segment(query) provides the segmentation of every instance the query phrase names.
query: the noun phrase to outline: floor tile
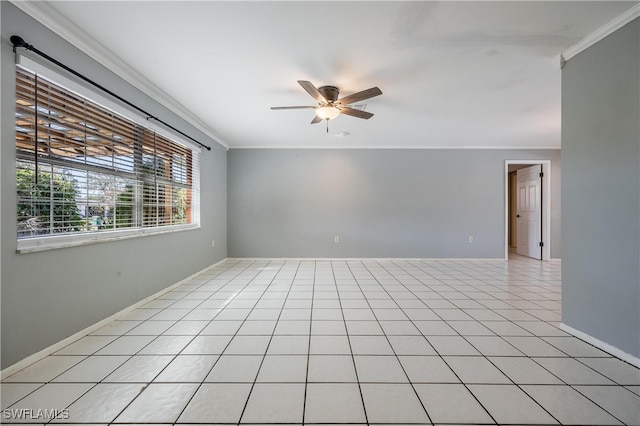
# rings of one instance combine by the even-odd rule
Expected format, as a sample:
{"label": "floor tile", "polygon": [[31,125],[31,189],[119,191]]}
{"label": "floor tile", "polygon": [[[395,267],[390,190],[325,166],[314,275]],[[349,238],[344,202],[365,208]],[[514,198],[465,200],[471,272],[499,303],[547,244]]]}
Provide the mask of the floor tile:
{"label": "floor tile", "polygon": [[427,336],[428,341],[440,355],[481,355],[478,351],[462,337],[458,336]]}
{"label": "floor tile", "polygon": [[[346,335],[347,333],[345,323],[344,321],[330,321],[314,320],[311,324],[311,335]],[[307,330],[308,333],[308,327]]]}
{"label": "floor tile", "polygon": [[186,316],[192,309],[173,309],[169,308],[161,311],[156,314],[149,319],[153,321],[174,320],[179,320]]}
{"label": "floor tile", "polygon": [[319,320],[324,320],[341,321],[343,320],[342,311],[341,309],[335,309],[313,308],[311,317],[314,321]]}
{"label": "floor tile", "polygon": [[202,308],[198,307],[198,308],[192,310],[186,315],[181,319],[186,320],[196,320],[209,321],[213,320],[220,311],[220,309],[216,309]]}
{"label": "floor tile", "polygon": [[204,327],[208,325],[209,321],[182,320],[181,320],[177,322],[163,333],[164,335],[185,336],[194,336],[200,333]]}
{"label": "floor tile", "polygon": [[283,309],[279,317],[280,320],[311,320],[311,311],[308,309],[297,309],[291,308],[293,309]]}
{"label": "floor tile", "polygon": [[630,386],[625,386],[625,389],[627,389],[632,392],[640,396],[640,385],[632,385]]}
{"label": "floor tile", "polygon": [[26,396],[43,385],[39,383],[5,383],[0,384],[0,399],[1,397],[0,408],[3,410]]}
{"label": "floor tile", "polygon": [[587,384],[615,384],[612,381],[576,360],[571,358],[532,358],[547,370],[568,384],[574,385]]}
{"label": "floor tile", "polygon": [[[64,409],[92,388],[95,384],[85,383],[51,383],[43,386],[23,398],[9,407],[10,410],[30,409],[35,411],[39,410],[52,409],[60,410]],[[32,420],[27,423],[32,423]]]}
{"label": "floor tile", "polygon": [[558,422],[551,416],[532,399],[515,385],[469,385],[468,387],[482,405],[499,424],[507,423],[516,424],[558,424]]}
{"label": "floor tile", "polygon": [[371,423],[390,423],[394,424],[403,423],[431,423],[420,401],[416,395],[410,384],[361,384],[361,390],[363,399],[368,420]]}
{"label": "floor tile", "polygon": [[19,371],[3,380],[4,383],[11,382],[37,382],[41,383],[48,382],[80,362],[87,357],[82,356],[49,356]]}
{"label": "floor tile", "polygon": [[270,355],[299,354],[308,354],[309,348],[309,336],[273,336],[269,344],[267,353]]}
{"label": "floor tile", "polygon": [[276,320],[267,320],[263,321],[245,321],[238,331],[236,335],[272,335],[274,331],[276,324]]}
{"label": "floor tile", "polygon": [[460,381],[448,365],[444,362],[442,358],[438,356],[399,356],[399,359],[407,375],[412,383],[460,383]]}
{"label": "floor tile", "polygon": [[370,356],[356,355],[354,358],[358,379],[362,383],[406,383],[408,380],[398,360],[395,356]]}
{"label": "floor tile", "polygon": [[477,321],[447,321],[447,324],[453,328],[458,333],[463,336],[493,336],[496,334],[479,322]]}
{"label": "floor tile", "polygon": [[245,320],[251,312],[251,309],[238,309],[224,308],[216,317],[216,319],[223,321],[223,320],[232,321],[232,320],[239,321]]}
{"label": "floor tile", "polygon": [[55,353],[55,355],[91,355],[110,344],[119,338],[115,336],[94,336],[88,335],[74,342]]}
{"label": "floor tile", "polygon": [[489,360],[508,377],[515,383],[519,385],[524,384],[562,384],[563,382],[531,359],[527,357],[490,357]]}
{"label": "floor tile", "polygon": [[262,320],[276,321],[279,319],[281,310],[279,309],[254,309],[247,318],[247,320],[252,321],[264,321]]}
{"label": "floor tile", "polygon": [[178,355],[153,381],[157,383],[162,382],[175,382],[182,383],[193,382],[198,383],[202,382],[211,370],[218,358],[218,355]]}
{"label": "floor tile", "polygon": [[436,353],[432,346],[427,341],[423,336],[388,336],[388,339],[396,355],[435,355]]}
{"label": "floor tile", "polygon": [[176,355],[179,353],[193,340],[193,336],[159,336],[137,353],[140,355]]}
{"label": "floor tile", "polygon": [[149,383],[173,360],[174,356],[164,355],[159,356],[153,355],[137,355],[132,357],[112,373],[104,379],[104,382],[128,382]]}
{"label": "floor tile", "polygon": [[481,405],[477,401],[464,385],[460,384],[416,384],[415,388],[421,401],[422,401],[432,422],[437,423],[470,423],[474,424],[485,423],[493,423],[493,420]]}
{"label": "floor tile", "polygon": [[458,336],[458,333],[444,321],[440,320],[432,321],[413,321],[416,326],[424,336]]}
{"label": "floor tile", "polygon": [[392,355],[394,354],[392,349],[385,336],[350,336],[349,338],[353,355]]}
{"label": "floor tile", "polygon": [[357,382],[353,359],[350,355],[310,355],[308,369],[308,382],[333,382],[338,383],[353,382]]}
{"label": "floor tile", "polygon": [[406,316],[411,320],[416,321],[430,321],[432,320],[439,321],[440,317],[434,312],[430,309],[425,306],[420,308],[404,308],[403,311]]}
{"label": "floor tile", "polygon": [[278,321],[275,328],[273,335],[309,335],[309,331],[311,326],[311,322],[304,320],[292,320],[290,321]]}
{"label": "floor tile", "polygon": [[578,358],[579,361],[619,384],[624,385],[640,385],[640,369],[616,358],[609,357],[611,358]]}
{"label": "floor tile", "polygon": [[311,354],[331,354],[335,355],[346,354],[351,354],[351,351],[349,343],[349,339],[345,336],[339,335],[337,336],[311,335],[311,342],[309,352]]}
{"label": "floor tile", "polygon": [[100,381],[110,374],[122,364],[130,358],[127,356],[93,356],[85,359],[54,379],[54,382],[91,382],[95,383]]}
{"label": "floor tile", "polygon": [[148,309],[150,308],[140,308],[124,314],[116,319],[122,321],[129,321],[127,320],[136,321],[142,321],[147,320],[163,310],[159,308]]}
{"label": "floor tile", "polygon": [[225,382],[254,383],[263,358],[263,356],[251,355],[222,355],[218,360],[208,376],[206,377],[205,382]]}
{"label": "floor tile", "polygon": [[203,335],[235,335],[239,329],[243,322],[239,320],[220,320],[216,318],[216,319],[203,329],[200,334]]}
{"label": "floor tile", "polygon": [[198,384],[177,384],[151,384],[145,388],[143,392],[116,418],[116,422],[121,423],[171,423],[175,422],[198,388]]}
{"label": "floor tile", "polygon": [[307,386],[304,421],[308,423],[359,423],[366,422],[362,400],[358,384],[330,383],[325,384],[313,383]]}
{"label": "floor tile", "polygon": [[144,386],[143,384],[98,384],[67,408],[70,418],[52,422],[57,423],[61,422],[68,423],[78,422],[79,423],[89,422],[93,423],[102,422],[108,423],[114,420],[123,409],[140,393]]}
{"label": "floor tile", "polygon": [[117,320],[113,321],[89,334],[92,335],[114,335],[118,336],[126,333],[135,327],[139,325],[142,321]]}
{"label": "floor tile", "polygon": [[496,334],[500,336],[532,336],[532,334],[528,331],[514,323],[509,321],[481,321],[482,324]]}
{"label": "floor tile", "polygon": [[343,315],[345,320],[352,321],[358,320],[358,321],[362,320],[371,321],[376,320],[372,310],[368,308],[366,309],[343,309]]}
{"label": "floor tile", "polygon": [[[202,335],[194,337],[190,343],[183,349],[181,353],[184,354],[217,355],[229,350],[233,337],[225,335],[216,335],[206,336]],[[235,346],[239,348],[239,345]]]}
{"label": "floor tile", "polygon": [[300,382],[304,383],[306,381],[307,367],[307,355],[269,355],[265,356],[257,378],[256,382]]}
{"label": "floor tile", "polygon": [[541,321],[515,321],[515,324],[537,336],[568,336],[568,334],[560,329],[545,322]]}
{"label": "floor tile", "polygon": [[464,384],[511,384],[510,380],[488,360],[484,357],[480,356],[444,356],[444,360],[451,368]]}
{"label": "floor tile", "polygon": [[526,392],[551,414],[563,424],[587,424],[610,425],[623,424],[617,420],[605,411],[592,403],[585,397],[570,386],[556,385],[526,385],[521,388]]}
{"label": "floor tile", "polygon": [[480,352],[483,356],[524,356],[524,354],[500,337],[498,336],[466,336],[466,340]]}
{"label": "floor tile", "polygon": [[575,337],[543,337],[544,340],[560,350],[573,357],[610,357],[610,355],[603,351]]}
{"label": "floor tile", "polygon": [[253,388],[250,395],[243,415],[240,423],[300,423],[303,419],[304,393],[305,384],[277,384],[257,383]]}
{"label": "floor tile", "polygon": [[126,334],[130,336],[137,336],[135,335],[145,336],[156,335],[161,334],[172,326],[177,321],[145,321],[136,327],[132,329],[128,332]]}
{"label": "floor tile", "polygon": [[379,322],[384,332],[387,336],[398,335],[402,336],[421,335],[421,332],[415,327],[411,321],[384,320]]}
{"label": "floor tile", "polygon": [[353,336],[383,335],[384,334],[382,330],[377,321],[345,321],[348,334],[351,336]]}
{"label": "floor tile", "polygon": [[532,357],[558,357],[567,356],[566,354],[538,337],[507,336],[503,339],[505,340],[526,355]]}
{"label": "floor tile", "polygon": [[134,355],[142,349],[153,340],[154,340],[155,336],[123,336],[118,338],[111,343],[99,350],[95,355]]}
{"label": "floor tile", "polygon": [[629,425],[640,424],[640,398],[636,395],[623,387],[615,386],[576,386],[575,389],[597,404],[619,420]]}
{"label": "floor tile", "polygon": [[237,424],[239,421],[251,390],[251,384],[203,384],[198,390],[181,415],[178,420],[179,423],[226,423]]}

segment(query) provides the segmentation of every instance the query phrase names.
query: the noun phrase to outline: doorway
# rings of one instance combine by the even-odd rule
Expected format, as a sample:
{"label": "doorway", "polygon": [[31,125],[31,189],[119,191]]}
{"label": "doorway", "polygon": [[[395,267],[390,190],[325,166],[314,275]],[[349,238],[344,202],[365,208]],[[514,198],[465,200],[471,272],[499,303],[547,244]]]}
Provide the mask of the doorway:
{"label": "doorway", "polygon": [[[551,197],[550,174],[551,160],[505,160],[505,260],[508,260],[509,252],[522,254],[534,258],[545,260],[550,260],[550,215],[551,211],[550,204]],[[518,183],[518,169],[521,176]],[[520,202],[517,201],[520,193]]]}

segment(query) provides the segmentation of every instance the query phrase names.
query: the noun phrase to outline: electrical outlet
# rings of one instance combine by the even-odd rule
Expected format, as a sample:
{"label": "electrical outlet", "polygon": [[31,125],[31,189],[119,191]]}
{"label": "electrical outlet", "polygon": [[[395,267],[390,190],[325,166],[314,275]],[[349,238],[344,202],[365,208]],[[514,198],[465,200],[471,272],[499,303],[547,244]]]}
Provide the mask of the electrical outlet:
{"label": "electrical outlet", "polygon": [[212,240],[211,247],[215,247],[215,240]]}
{"label": "electrical outlet", "polygon": [[340,242],[340,240],[339,236],[335,236],[334,239],[334,241],[336,244]]}
{"label": "electrical outlet", "polygon": [[468,239],[468,243],[470,243],[470,244],[474,242],[474,238],[473,236],[469,236]]}

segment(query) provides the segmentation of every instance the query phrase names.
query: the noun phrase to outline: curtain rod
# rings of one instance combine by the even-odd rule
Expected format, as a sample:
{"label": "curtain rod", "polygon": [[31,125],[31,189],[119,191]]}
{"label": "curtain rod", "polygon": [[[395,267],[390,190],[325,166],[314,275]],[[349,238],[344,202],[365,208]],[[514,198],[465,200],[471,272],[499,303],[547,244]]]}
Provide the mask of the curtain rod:
{"label": "curtain rod", "polygon": [[86,82],[142,113],[147,116],[147,120],[152,119],[158,122],[196,143],[200,146],[210,151],[211,147],[203,144],[190,136],[144,110],[116,94],[108,89],[88,78],[67,66],[24,41],[19,35],[11,35],[10,40],[13,45],[13,50],[15,53],[17,48],[24,48],[29,51],[33,52],[60,67]]}

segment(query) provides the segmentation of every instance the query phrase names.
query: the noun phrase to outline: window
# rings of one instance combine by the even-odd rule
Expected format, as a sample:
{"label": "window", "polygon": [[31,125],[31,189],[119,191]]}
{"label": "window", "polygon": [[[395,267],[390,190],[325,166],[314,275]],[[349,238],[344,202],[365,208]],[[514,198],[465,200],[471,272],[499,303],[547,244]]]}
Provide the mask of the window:
{"label": "window", "polygon": [[104,234],[108,238],[192,227],[198,225],[198,151],[176,142],[134,121],[116,113],[30,71],[16,68],[16,149],[17,227],[18,248],[49,247],[53,236],[67,246],[69,241],[83,242],[103,239],[97,234]]}

